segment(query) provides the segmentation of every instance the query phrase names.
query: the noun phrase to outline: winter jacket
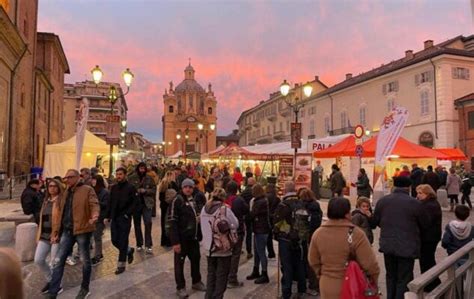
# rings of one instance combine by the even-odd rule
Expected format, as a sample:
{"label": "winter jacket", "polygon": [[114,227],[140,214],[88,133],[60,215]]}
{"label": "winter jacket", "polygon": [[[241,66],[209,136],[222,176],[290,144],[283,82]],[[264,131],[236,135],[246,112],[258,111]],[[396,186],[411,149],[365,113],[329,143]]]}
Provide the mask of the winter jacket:
{"label": "winter jacket", "polygon": [[366,235],[371,245],[372,244],[373,244],[374,239],[373,232],[372,230],[376,228],[376,225],[374,225],[373,217],[370,217],[365,214],[361,211],[361,210],[357,209],[352,212],[352,223],[362,229]]}
{"label": "winter jacket", "polygon": [[226,204],[231,207],[232,211],[238,220],[239,221],[238,234],[240,235],[244,235],[245,233],[245,224],[244,220],[245,216],[249,214],[249,206],[241,196],[234,195],[230,195],[225,201],[225,205]]}
{"label": "winter jacket", "polygon": [[[165,209],[170,205],[166,202],[166,191],[160,191],[159,194],[160,208]],[[177,184],[173,181],[171,181],[167,188],[168,189],[173,189],[177,192],[179,192],[179,189]],[[163,217],[166,215],[162,215]]]}
{"label": "winter jacket", "polygon": [[340,195],[341,195],[344,188],[346,187],[345,180],[343,177],[342,173],[339,171],[333,171],[330,176],[330,188],[334,195],[336,193]]}
{"label": "winter jacket", "polygon": [[137,171],[129,177],[128,181],[134,186],[138,193],[139,189],[144,189],[144,193],[139,193],[137,195],[139,200],[138,204],[138,208],[144,206],[151,210],[155,204],[156,198],[156,184],[152,177],[146,174],[141,178]]}
{"label": "winter jacket", "polygon": [[364,233],[360,228],[356,227],[349,221],[345,219],[335,220],[330,220],[321,225],[312,236],[309,248],[308,259],[309,266],[313,269],[316,275],[319,279],[321,298],[328,299],[339,298],[346,269],[345,265],[349,258],[350,250],[350,246],[348,242],[348,233],[350,228],[353,227],[352,240],[352,246],[358,263],[363,270],[376,282],[377,282],[380,271],[376,257]]}
{"label": "winter jacket", "polygon": [[360,196],[364,196],[368,198],[370,198],[372,188],[371,188],[368,176],[365,174],[358,177],[358,180],[356,184],[357,190],[357,195]]}
{"label": "winter jacket", "polygon": [[269,204],[269,210],[270,224],[273,225],[273,216],[276,209],[278,205],[281,201],[279,197],[275,194],[267,193],[266,196],[268,200]]}
{"label": "winter jacket", "polygon": [[137,196],[137,192],[135,187],[127,181],[123,181],[113,185],[110,192],[109,199],[108,209],[106,213],[106,218],[113,220],[117,219],[119,217],[126,216],[126,218],[130,218],[134,214],[135,210],[138,205],[139,200]]}
{"label": "winter jacket", "polygon": [[195,187],[192,195],[194,199],[194,201],[196,205],[196,211],[198,215],[199,216],[202,209],[206,203],[207,200],[206,199],[205,195],[196,188]]}
{"label": "winter jacket", "polygon": [[252,199],[250,206],[250,217],[252,221],[252,226],[254,234],[268,234],[270,231],[269,205],[268,199],[264,196]]}
{"label": "winter jacket", "polygon": [[33,215],[37,224],[39,223],[40,213],[40,212],[42,205],[42,196],[40,192],[39,193],[36,189],[27,186],[25,190],[22,192],[21,197],[21,204],[23,211],[25,215]]}
{"label": "winter jacket", "polygon": [[97,221],[101,222],[105,219],[107,215],[107,211],[110,198],[109,191],[103,187],[97,195],[100,208],[99,220]]}
{"label": "winter jacket", "polygon": [[241,186],[243,180],[243,176],[241,172],[234,172],[233,176],[233,180],[236,182],[238,186]]}
{"label": "winter jacket", "polygon": [[310,239],[315,230],[319,228],[321,226],[323,214],[322,210],[321,210],[319,202],[316,200],[302,200],[303,205],[308,212],[310,217],[309,218],[309,223],[310,235],[309,237]]}
{"label": "winter jacket", "polygon": [[58,219],[57,215],[53,215],[53,213],[57,213],[59,209],[54,209],[54,205],[58,203],[59,197],[53,202],[44,199],[41,209],[40,213],[37,233],[36,237],[36,241],[43,240],[47,242],[50,242],[53,224],[52,223],[53,219]]}
{"label": "winter jacket", "polygon": [[441,240],[442,228],[442,214],[441,207],[439,203],[435,197],[421,201],[421,207],[424,212],[423,215],[426,219],[426,228],[421,231],[421,240],[422,244],[429,243],[433,244],[433,243],[437,244]]}
{"label": "winter jacket", "polygon": [[466,179],[463,179],[461,187],[461,190],[460,190],[464,196],[470,196],[471,192],[472,186],[470,183],[468,178],[464,178]]}
{"label": "winter jacket", "polygon": [[447,182],[446,184],[447,190],[447,194],[450,195],[458,195],[460,192],[462,182],[461,181],[460,177],[456,174],[449,174],[447,178]]}
{"label": "winter jacket", "polygon": [[432,171],[428,171],[423,175],[421,183],[423,184],[427,184],[431,186],[435,192],[438,190],[441,185],[440,179],[438,175]]}
{"label": "winter jacket", "polygon": [[412,187],[411,185],[412,190],[415,190],[418,185],[420,185],[424,174],[423,175],[423,171],[418,167],[416,167],[412,169],[411,173],[410,178],[412,182]]}
{"label": "winter jacket", "polygon": [[171,203],[168,209],[167,224],[171,245],[180,244],[182,240],[187,240],[189,241],[196,240],[200,241],[200,235],[197,221],[198,213],[199,213],[196,209],[197,206],[192,195],[189,198],[180,192]]}
{"label": "winter jacket", "polygon": [[51,237],[59,237],[60,235],[64,211],[68,196],[72,196],[71,208],[72,208],[71,214],[73,215],[72,223],[73,227],[73,235],[77,235],[95,231],[95,224],[88,223],[91,219],[99,216],[100,209],[96,193],[92,187],[83,184],[80,182],[73,187],[69,187],[62,195],[62,197],[53,207],[53,216]]}
{"label": "winter jacket", "polygon": [[[212,225],[215,220],[218,216],[218,213],[225,213],[225,216],[220,216],[226,219],[229,224],[233,229],[237,229],[239,224],[238,220],[235,216],[230,208],[222,202],[218,201],[209,201],[202,209],[200,219],[200,224],[202,229],[202,233],[203,237],[202,242],[203,247],[206,251],[206,256],[219,257],[224,257],[232,255],[232,248],[226,252],[214,252],[211,256],[211,252],[213,245],[213,236]],[[221,211],[221,207],[224,207],[225,211]]]}
{"label": "winter jacket", "polygon": [[246,201],[247,204],[250,204],[250,200],[253,198],[252,191],[252,186],[247,185],[244,190],[240,194],[242,198]]}
{"label": "winter jacket", "polygon": [[420,249],[421,243],[420,232],[426,229],[427,225],[426,217],[424,217],[420,202],[408,195],[408,191],[402,188],[394,188],[392,193],[381,198],[377,203],[374,214],[374,224],[381,228],[379,243],[379,251],[386,254],[407,258],[418,258],[420,254]]}
{"label": "winter jacket", "polygon": [[448,255],[452,254],[471,241],[474,240],[474,228],[469,221],[464,221],[454,220],[450,222],[445,226],[445,231],[442,240],[442,247],[447,250]]}

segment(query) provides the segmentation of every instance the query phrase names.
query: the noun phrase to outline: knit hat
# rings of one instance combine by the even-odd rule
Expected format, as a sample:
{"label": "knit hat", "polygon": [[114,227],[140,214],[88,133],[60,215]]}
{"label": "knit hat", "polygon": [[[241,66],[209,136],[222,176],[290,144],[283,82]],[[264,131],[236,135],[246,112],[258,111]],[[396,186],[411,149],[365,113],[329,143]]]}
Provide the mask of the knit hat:
{"label": "knit hat", "polygon": [[412,184],[412,182],[410,178],[403,176],[397,176],[399,177],[394,177],[393,180],[394,186],[397,187],[406,188],[411,186]]}
{"label": "knit hat", "polygon": [[193,187],[195,186],[194,181],[188,178],[184,179],[181,185],[182,189],[183,188],[188,186]]}

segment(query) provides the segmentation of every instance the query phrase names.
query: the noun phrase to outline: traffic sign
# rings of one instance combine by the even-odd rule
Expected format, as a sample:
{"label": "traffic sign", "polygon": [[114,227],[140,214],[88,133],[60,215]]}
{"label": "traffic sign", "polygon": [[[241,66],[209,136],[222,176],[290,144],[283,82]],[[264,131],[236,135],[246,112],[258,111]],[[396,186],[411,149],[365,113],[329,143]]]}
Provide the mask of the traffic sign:
{"label": "traffic sign", "polygon": [[359,139],[360,138],[362,138],[365,132],[363,126],[361,125],[357,125],[354,130],[354,136]]}
{"label": "traffic sign", "polygon": [[355,153],[359,158],[362,157],[362,156],[364,152],[364,150],[362,146],[361,145],[357,145],[355,149]]}

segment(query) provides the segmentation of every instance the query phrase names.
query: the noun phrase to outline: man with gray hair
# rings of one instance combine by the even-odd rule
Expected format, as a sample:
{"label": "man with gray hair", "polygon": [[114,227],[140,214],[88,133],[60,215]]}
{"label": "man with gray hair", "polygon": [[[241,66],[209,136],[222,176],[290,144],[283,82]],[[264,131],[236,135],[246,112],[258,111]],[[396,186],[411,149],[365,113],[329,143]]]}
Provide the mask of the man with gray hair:
{"label": "man with gray hair", "polygon": [[90,186],[92,185],[91,170],[88,168],[82,168],[80,171],[80,176],[84,184]]}

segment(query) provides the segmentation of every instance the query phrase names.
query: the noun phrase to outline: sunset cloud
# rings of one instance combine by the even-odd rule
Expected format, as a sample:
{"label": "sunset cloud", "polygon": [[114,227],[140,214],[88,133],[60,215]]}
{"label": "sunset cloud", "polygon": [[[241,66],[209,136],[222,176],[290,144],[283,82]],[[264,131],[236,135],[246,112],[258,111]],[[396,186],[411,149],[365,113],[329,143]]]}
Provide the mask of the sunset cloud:
{"label": "sunset cloud", "polygon": [[284,78],[294,82],[305,82],[319,75],[321,80],[330,86],[344,79],[346,73],[358,74],[402,57],[407,49],[420,50],[424,40],[429,39],[439,42],[461,34],[472,34],[472,28],[469,1],[393,1],[293,1],[272,3],[264,1],[245,2],[187,1],[168,2],[151,1],[40,1],[38,30],[59,34],[71,68],[71,74],[66,79],[66,83],[90,79],[90,68],[99,63],[105,74],[104,80],[121,82],[120,74],[127,66],[136,74],[136,79],[127,98],[130,130],[141,132],[151,140],[158,141],[162,137],[161,117],[163,113],[162,95],[170,80],[177,85],[183,78],[183,71],[191,56],[197,80],[205,89],[210,81],[218,101],[218,134],[227,134],[236,127],[235,123],[241,112],[268,98],[269,93],[276,91]]}

